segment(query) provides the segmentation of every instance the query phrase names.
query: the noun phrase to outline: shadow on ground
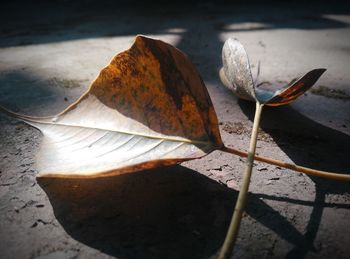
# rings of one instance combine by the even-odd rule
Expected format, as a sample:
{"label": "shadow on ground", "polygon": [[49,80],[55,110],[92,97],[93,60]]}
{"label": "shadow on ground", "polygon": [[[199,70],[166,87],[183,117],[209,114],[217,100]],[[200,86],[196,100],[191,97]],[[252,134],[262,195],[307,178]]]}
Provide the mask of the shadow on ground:
{"label": "shadow on ground", "polygon": [[[265,107],[262,114],[261,128],[272,137],[274,142],[280,147],[295,164],[312,168],[334,172],[349,173],[350,161],[348,156],[350,144],[350,136],[338,131],[322,125],[300,114],[289,105],[280,107]],[[306,243],[301,246],[298,245],[287,254],[286,258],[302,258],[308,251],[308,247],[312,247],[314,241],[322,218],[322,214],[325,207],[326,197],[329,194],[344,194],[349,192],[350,188],[350,183],[323,179],[318,177],[310,177],[315,184],[315,199],[312,212],[309,219],[304,236]],[[238,103],[242,110],[251,121],[253,119],[255,108],[255,104],[240,100]],[[350,209],[347,205],[346,209]]]}
{"label": "shadow on ground", "polygon": [[90,179],[40,179],[39,183],[48,195],[54,210],[55,215],[66,231],[75,239],[108,254],[121,258],[207,258],[214,254],[222,243],[236,194],[235,192],[185,167],[178,166],[113,177]]}
{"label": "shadow on ground", "polygon": [[[76,240],[110,255],[120,258],[208,258],[214,255],[219,249],[224,239],[235,202],[237,192],[190,169],[180,166],[176,166],[112,177],[89,179],[39,179],[39,184],[46,192],[53,207],[56,218],[67,232]],[[285,218],[264,202],[261,198],[282,200],[294,203],[299,202],[281,198],[251,194],[249,198],[249,202],[246,211],[250,216],[275,232],[281,237],[304,251],[314,250],[308,236],[304,236]],[[319,222],[318,218],[322,213],[312,216],[310,224],[317,229]],[[252,245],[262,237],[254,234],[250,241]],[[321,201],[316,200],[314,205],[312,202],[303,205],[318,206]]]}
{"label": "shadow on ground", "polygon": [[[1,73],[0,76],[1,93],[0,100],[0,105],[5,107],[13,111],[27,113],[26,108],[32,111],[32,109],[38,109],[38,107],[45,107],[50,110],[50,105],[57,99],[60,94],[55,88],[49,86],[48,82],[42,80],[33,76],[29,73],[22,71],[12,71],[7,73]],[[64,103],[64,96],[60,98]]]}
{"label": "shadow on ground", "polygon": [[[113,1],[109,0],[97,1],[58,1],[59,3],[49,3],[45,1],[35,0],[37,1],[9,1],[3,6],[0,18],[0,27],[1,47],[20,46],[93,38],[123,36],[141,34],[161,34],[166,32],[170,29],[179,28],[189,35],[197,31],[196,27],[211,22],[210,26],[218,32],[229,31],[239,31],[268,30],[285,28],[310,29],[343,28],[349,24],[329,18],[324,14],[344,14],[350,12],[350,6],[345,4],[329,5],[327,1],[303,2],[305,1],[281,2],[268,1],[263,3],[255,2],[236,1],[233,3],[229,1],[171,1],[166,3],[159,1]],[[255,27],[241,25],[248,22],[261,24]],[[293,10],[290,14],[284,10]],[[232,29],[229,25],[235,25]],[[171,33],[180,33],[172,31]]]}

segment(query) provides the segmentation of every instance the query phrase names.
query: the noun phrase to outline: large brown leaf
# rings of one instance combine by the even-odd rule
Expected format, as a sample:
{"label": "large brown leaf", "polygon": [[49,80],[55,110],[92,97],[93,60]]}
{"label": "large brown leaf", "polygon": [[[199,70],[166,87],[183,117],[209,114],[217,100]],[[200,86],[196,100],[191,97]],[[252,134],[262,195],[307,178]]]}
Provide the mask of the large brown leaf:
{"label": "large brown leaf", "polygon": [[125,173],[167,165],[171,165],[182,161],[201,157],[223,145],[220,136],[217,119],[211,100],[200,76],[188,58],[180,51],[174,47],[161,41],[148,38],[141,36],[137,36],[135,42],[130,49],[117,55],[106,68],[104,68],[88,90],[79,100],[57,116],[44,118],[39,118],[15,115],[42,131],[44,138],[37,159],[37,164],[40,176],[82,177]]}
{"label": "large brown leaf", "polygon": [[[128,173],[168,165],[172,165],[183,161],[202,157],[214,150],[220,150],[244,157],[248,156],[246,152],[224,146],[221,139],[216,115],[208,93],[200,76],[190,61],[181,51],[170,45],[158,40],[137,36],[134,44],[130,49],[117,55],[106,68],[104,68],[88,90],[78,101],[56,116],[41,118],[16,114],[1,107],[0,110],[20,119],[40,129],[44,136],[37,160],[38,176],[71,177],[93,177]],[[255,156],[256,160],[313,175],[340,180],[350,180],[348,175],[324,172],[264,157]],[[292,100],[315,80],[315,74],[308,75],[301,80],[306,86],[290,87],[280,93],[274,93],[272,98],[264,104],[281,105]],[[231,79],[237,76],[222,72],[221,77],[228,86],[232,86]],[[243,64],[249,64],[246,54],[239,45],[237,55],[245,54],[240,56]],[[244,95],[250,99],[257,93],[249,87]],[[250,69],[241,80],[240,89],[250,76]],[[316,75],[321,74],[321,69]]]}

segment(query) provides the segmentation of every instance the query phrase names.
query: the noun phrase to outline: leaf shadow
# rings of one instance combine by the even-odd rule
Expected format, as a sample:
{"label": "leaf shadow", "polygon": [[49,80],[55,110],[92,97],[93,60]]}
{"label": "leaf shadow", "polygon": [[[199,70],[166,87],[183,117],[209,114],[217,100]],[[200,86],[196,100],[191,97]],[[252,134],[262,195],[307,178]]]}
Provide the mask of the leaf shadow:
{"label": "leaf shadow", "polygon": [[[174,166],[131,174],[103,178],[81,179],[40,178],[37,181],[47,194],[52,205],[56,218],[71,237],[104,253],[121,258],[209,258],[216,254],[223,242],[237,196],[237,192],[190,169],[180,166]],[[248,215],[270,228],[290,242],[298,246],[305,246],[305,238],[288,221],[256,195],[252,194],[246,210]]]}
{"label": "leaf shadow", "polygon": [[226,225],[231,209],[234,193],[221,185],[185,167],[177,166],[112,177],[108,177],[89,179],[39,179],[39,183],[48,195],[56,217],[66,231],[75,239],[110,255],[120,258],[207,258],[219,248],[223,239]]}
{"label": "leaf shadow", "polygon": [[[263,113],[262,120],[260,126],[287,155],[295,164],[323,170],[346,173],[350,166],[350,162],[348,158],[348,152],[350,144],[350,136],[338,131],[322,125],[304,116],[295,110],[290,105],[279,107],[265,107]],[[285,258],[303,258],[312,247],[318,231],[321,221],[326,202],[326,196],[329,194],[341,194],[348,193],[350,187],[350,183],[330,180],[310,176],[311,180],[315,183],[315,198],[312,211],[304,233],[305,243],[300,245],[296,245],[291,251],[289,251]],[[253,120],[255,104],[245,101],[239,100],[238,104],[247,117],[252,121]],[[344,208],[350,209],[349,205]]]}

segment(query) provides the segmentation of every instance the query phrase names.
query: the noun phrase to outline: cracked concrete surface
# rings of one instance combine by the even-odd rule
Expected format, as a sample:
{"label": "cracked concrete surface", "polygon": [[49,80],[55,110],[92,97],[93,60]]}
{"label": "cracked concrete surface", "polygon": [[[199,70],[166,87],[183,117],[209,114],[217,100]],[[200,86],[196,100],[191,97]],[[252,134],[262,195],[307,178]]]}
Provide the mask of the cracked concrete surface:
{"label": "cracked concrete surface", "polygon": [[[221,64],[221,50],[224,40],[235,36],[245,45],[253,65],[261,62],[261,81],[268,85],[279,86],[315,67],[324,67],[328,69],[312,90],[287,107],[264,109],[257,151],[263,155],[315,168],[349,173],[350,119],[349,85],[350,43],[350,6],[345,3],[312,2],[307,4],[301,2],[260,4],[256,3],[200,3],[189,2],[152,4],[139,2],[85,1],[71,1],[55,3],[34,0],[30,3],[13,2],[4,4],[0,15],[0,104],[19,112],[34,115],[47,115],[57,113],[76,100],[113,56],[131,45],[136,34],[145,34],[173,44],[188,54],[201,73],[213,101],[220,123],[221,134],[225,143],[243,149],[248,147],[254,105],[239,100],[221,85],[217,74]],[[81,180],[54,179],[37,181],[34,159],[41,141],[41,134],[35,129],[0,113],[0,258],[208,258],[216,254],[224,238],[242,177],[244,162],[241,158],[218,152],[213,153],[204,158],[173,167],[108,178]],[[350,251],[350,184],[311,177],[273,166],[256,162],[248,204],[233,258],[348,258]]]}

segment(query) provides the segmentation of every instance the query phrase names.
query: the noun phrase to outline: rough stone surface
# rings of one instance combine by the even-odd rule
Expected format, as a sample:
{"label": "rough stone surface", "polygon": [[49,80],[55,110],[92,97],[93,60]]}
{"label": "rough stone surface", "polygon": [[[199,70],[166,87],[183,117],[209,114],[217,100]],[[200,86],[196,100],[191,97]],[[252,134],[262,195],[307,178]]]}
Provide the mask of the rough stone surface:
{"label": "rough stone surface", "polygon": [[[143,34],[161,39],[175,45],[188,54],[203,76],[218,115],[222,137],[226,144],[243,149],[248,147],[254,104],[240,101],[221,85],[218,77],[223,41],[229,37],[236,37],[244,44],[253,64],[261,63],[261,83],[279,87],[316,66],[329,69],[313,89],[290,106],[264,109],[257,153],[315,168],[349,173],[350,121],[349,83],[350,45],[350,8],[348,4],[314,3],[235,4],[190,3],[186,2],[149,5],[138,2],[121,2],[118,7],[113,1],[62,1],[58,4],[45,1],[34,1],[30,3],[13,2],[2,5],[0,19],[0,104],[25,114],[40,115],[55,114],[77,99],[114,55],[130,46],[136,34]],[[0,113],[0,258],[208,258],[216,254],[224,238],[242,177],[244,162],[241,158],[219,152],[215,152],[202,159],[184,163],[180,166],[115,177],[85,180],[37,180],[34,158],[42,137],[37,130]],[[256,163],[248,203],[233,258],[348,258],[350,251],[350,184],[310,177],[273,166]]]}

